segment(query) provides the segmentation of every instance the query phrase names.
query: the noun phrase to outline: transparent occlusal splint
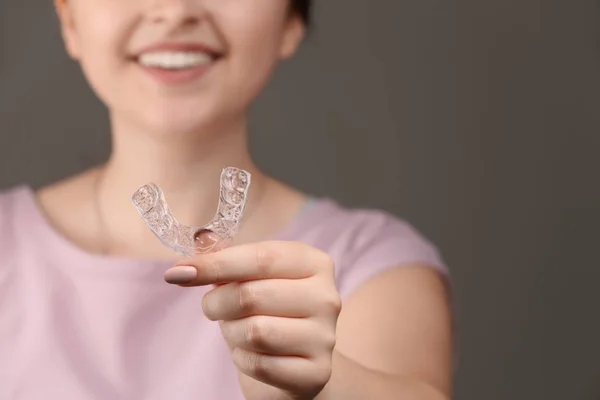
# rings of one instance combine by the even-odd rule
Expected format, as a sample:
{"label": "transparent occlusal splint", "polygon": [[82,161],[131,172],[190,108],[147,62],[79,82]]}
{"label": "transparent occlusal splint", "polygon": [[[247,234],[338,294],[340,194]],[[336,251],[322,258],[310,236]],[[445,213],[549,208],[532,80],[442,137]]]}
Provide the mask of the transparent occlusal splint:
{"label": "transparent occlusal splint", "polygon": [[[175,219],[167,203],[162,189],[154,183],[147,184],[138,189],[132,196],[132,201],[136,209],[151,230],[160,240],[164,244],[180,255],[190,257],[196,254],[206,253],[231,241],[239,229],[244,211],[251,179],[251,174],[244,170],[233,167],[227,167],[222,171],[220,179],[220,194],[217,210],[211,222],[203,226],[186,226]],[[212,233],[210,241],[201,240],[201,236]]]}

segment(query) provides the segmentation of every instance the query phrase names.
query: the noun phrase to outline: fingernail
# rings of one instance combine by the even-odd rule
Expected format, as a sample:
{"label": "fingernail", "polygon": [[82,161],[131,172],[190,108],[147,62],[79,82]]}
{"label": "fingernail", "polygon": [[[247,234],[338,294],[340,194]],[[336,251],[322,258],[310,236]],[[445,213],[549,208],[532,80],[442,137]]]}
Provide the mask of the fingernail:
{"label": "fingernail", "polygon": [[196,278],[197,274],[196,268],[188,266],[181,266],[177,267],[173,267],[165,272],[164,277],[165,281],[171,284],[183,284],[188,283],[192,281]]}

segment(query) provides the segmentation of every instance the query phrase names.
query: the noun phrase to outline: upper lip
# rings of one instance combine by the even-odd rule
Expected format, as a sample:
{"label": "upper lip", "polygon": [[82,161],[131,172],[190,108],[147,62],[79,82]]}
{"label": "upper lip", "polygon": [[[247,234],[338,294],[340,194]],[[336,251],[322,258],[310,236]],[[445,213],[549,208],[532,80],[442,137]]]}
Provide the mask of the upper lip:
{"label": "upper lip", "polygon": [[146,47],[135,53],[135,57],[138,57],[145,53],[153,52],[164,51],[203,52],[215,57],[221,56],[223,54],[218,50],[203,43],[193,42],[163,42]]}

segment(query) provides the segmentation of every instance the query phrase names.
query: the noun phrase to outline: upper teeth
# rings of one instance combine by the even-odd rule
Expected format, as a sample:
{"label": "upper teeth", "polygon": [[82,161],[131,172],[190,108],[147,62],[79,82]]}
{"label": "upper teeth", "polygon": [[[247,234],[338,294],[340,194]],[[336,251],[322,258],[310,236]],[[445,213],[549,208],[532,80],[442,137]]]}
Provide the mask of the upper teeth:
{"label": "upper teeth", "polygon": [[141,65],[153,67],[175,69],[184,68],[188,68],[199,65],[204,65],[212,62],[212,58],[209,54],[202,52],[152,52],[143,54],[138,58]]}

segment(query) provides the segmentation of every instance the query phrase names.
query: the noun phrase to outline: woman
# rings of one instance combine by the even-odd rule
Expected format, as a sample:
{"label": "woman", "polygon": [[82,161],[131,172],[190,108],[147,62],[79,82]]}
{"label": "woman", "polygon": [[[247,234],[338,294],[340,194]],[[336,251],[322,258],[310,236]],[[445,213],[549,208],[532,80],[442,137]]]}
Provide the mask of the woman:
{"label": "woman", "polygon": [[[451,391],[451,321],[446,292],[446,271],[434,247],[404,222],[380,211],[345,209],[330,199],[315,199],[264,174],[253,161],[247,145],[248,110],[280,61],[292,57],[305,36],[310,6],[309,0],[149,0],[143,1],[57,0],[56,4],[67,52],[80,63],[88,82],[109,110],[113,145],[109,160],[103,165],[35,191],[23,184],[0,195],[0,398],[13,399],[406,399],[446,399]],[[220,171],[230,165],[252,172],[252,182],[244,224],[231,247],[180,261],[153,236],[128,200],[141,185],[153,181],[163,188],[178,220],[200,225],[212,218],[218,196]]]}

